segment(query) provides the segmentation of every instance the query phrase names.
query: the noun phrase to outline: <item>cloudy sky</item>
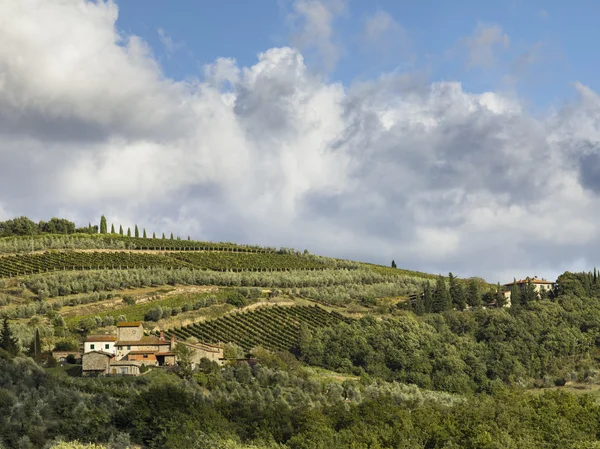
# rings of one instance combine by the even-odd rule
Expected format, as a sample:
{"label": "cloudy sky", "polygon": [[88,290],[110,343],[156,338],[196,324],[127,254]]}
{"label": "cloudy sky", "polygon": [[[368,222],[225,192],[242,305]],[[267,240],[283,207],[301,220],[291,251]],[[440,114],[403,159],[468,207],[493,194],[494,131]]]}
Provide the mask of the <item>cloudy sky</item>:
{"label": "cloudy sky", "polygon": [[481,276],[492,282],[533,275],[555,278],[561,271],[591,269],[600,250],[600,92],[597,56],[599,3],[588,1],[561,2],[510,0],[494,2],[456,1],[265,0],[220,2],[131,0],[119,2],[72,0],[0,0],[0,219],[23,215],[39,220],[61,215],[84,225],[104,214],[114,223],[211,240],[293,247],[324,255],[358,259],[436,273]]}

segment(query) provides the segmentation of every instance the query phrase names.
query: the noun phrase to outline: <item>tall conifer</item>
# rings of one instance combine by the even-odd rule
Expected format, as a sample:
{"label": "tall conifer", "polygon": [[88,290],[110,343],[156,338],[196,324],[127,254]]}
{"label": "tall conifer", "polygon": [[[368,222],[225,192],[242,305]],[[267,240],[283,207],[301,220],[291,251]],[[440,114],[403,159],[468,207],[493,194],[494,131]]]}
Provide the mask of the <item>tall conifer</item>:
{"label": "tall conifer", "polygon": [[144,239],[148,237],[147,236],[145,228],[143,230],[143,237]]}
{"label": "tall conifer", "polygon": [[115,234],[115,229],[114,224],[111,224],[111,234]]}
{"label": "tall conifer", "polygon": [[107,221],[104,215],[101,216],[100,225],[100,233],[103,234],[107,234]]}
{"label": "tall conifer", "polygon": [[131,230],[129,227],[127,230],[127,237],[131,237]]}
{"label": "tall conifer", "polygon": [[137,224],[136,224],[134,229],[134,233],[136,234],[134,234],[136,238],[139,238],[139,232]]}
{"label": "tall conifer", "polygon": [[449,292],[446,283],[441,275],[440,275],[437,280],[435,288],[433,293],[432,308],[432,312],[442,312],[451,308],[451,301]]}
{"label": "tall conifer", "polygon": [[124,233],[122,225],[120,225],[119,228],[119,233],[122,237],[124,234]]}

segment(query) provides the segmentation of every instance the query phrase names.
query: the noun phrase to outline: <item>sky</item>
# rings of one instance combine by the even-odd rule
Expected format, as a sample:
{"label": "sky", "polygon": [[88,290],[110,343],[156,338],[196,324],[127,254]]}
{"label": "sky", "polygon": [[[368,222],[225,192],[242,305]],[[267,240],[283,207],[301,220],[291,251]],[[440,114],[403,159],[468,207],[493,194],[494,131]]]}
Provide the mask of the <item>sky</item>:
{"label": "sky", "polygon": [[594,21],[600,11],[600,3],[589,1],[448,1],[268,0],[218,2],[138,0],[117,1],[53,0],[0,0],[0,211],[0,220],[25,215],[37,221],[59,215],[84,226],[105,214],[111,223],[203,239],[296,248],[323,255],[387,264],[393,259],[403,268],[504,282],[533,275],[554,279],[562,272],[593,269],[600,249],[600,84],[595,46],[600,32]]}

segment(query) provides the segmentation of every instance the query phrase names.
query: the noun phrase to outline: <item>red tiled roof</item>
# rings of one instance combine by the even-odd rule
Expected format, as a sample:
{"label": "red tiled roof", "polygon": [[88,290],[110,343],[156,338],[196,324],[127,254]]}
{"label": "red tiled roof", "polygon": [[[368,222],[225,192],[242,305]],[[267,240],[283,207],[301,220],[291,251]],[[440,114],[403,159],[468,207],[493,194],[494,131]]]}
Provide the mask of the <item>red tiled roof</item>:
{"label": "red tiled roof", "polygon": [[117,337],[113,335],[91,335],[93,336],[88,336],[85,341],[88,342],[115,342],[117,339]]}
{"label": "red tiled roof", "polygon": [[546,279],[540,279],[536,277],[532,278],[528,278],[505,284],[503,285],[508,286],[512,286],[514,283],[519,284],[526,284],[531,281],[531,284],[554,284],[554,282],[545,280]]}
{"label": "red tiled roof", "polygon": [[141,321],[136,321],[132,322],[121,322],[117,323],[117,327],[138,327],[143,324],[142,323]]}
{"label": "red tiled roof", "polygon": [[145,336],[138,340],[133,340],[127,341],[125,340],[121,341],[117,341],[116,344],[121,346],[124,345],[132,346],[149,345],[169,345],[170,341],[166,340],[162,340],[158,337],[154,336]]}
{"label": "red tiled roof", "polygon": [[116,356],[113,354],[98,350],[99,351],[92,351],[85,353],[84,353],[82,357],[91,354],[96,353],[104,355],[110,357],[108,358],[112,358]]}

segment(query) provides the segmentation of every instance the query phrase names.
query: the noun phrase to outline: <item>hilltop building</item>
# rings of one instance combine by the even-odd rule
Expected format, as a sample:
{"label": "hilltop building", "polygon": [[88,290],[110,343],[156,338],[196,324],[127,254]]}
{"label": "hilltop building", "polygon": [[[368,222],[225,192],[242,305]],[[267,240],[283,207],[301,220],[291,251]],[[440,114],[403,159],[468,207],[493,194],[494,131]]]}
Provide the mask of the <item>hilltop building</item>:
{"label": "hilltop building", "polygon": [[506,299],[508,304],[510,304],[511,295],[511,291],[515,283],[519,289],[523,290],[530,282],[536,292],[541,293],[545,291],[551,291],[554,287],[554,282],[545,279],[541,279],[534,275],[533,279],[528,277],[524,279],[512,282],[504,285],[505,289],[503,293]]}
{"label": "hilltop building", "polygon": [[119,322],[117,326],[117,335],[89,336],[84,343],[84,353],[82,357],[82,372],[84,376],[113,374],[132,375],[138,375],[142,366],[168,366],[176,364],[176,356],[174,351],[176,344],[182,344],[192,349],[192,364],[198,363],[202,357],[222,364],[223,350],[221,346],[202,343],[194,344],[176,340],[174,336],[169,339],[165,339],[163,331],[160,336],[144,335],[143,322]]}

